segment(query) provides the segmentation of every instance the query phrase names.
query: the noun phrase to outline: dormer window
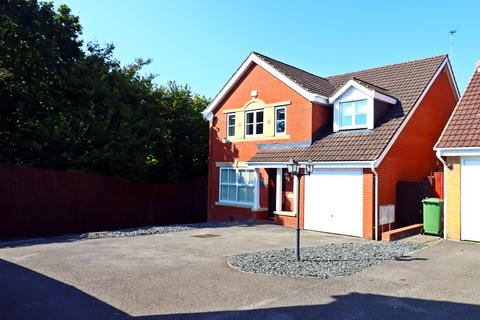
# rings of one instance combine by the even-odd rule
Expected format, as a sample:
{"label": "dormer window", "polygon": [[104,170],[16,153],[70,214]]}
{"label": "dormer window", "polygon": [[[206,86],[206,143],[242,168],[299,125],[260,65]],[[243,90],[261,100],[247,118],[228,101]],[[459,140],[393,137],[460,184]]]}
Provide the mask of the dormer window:
{"label": "dormer window", "polygon": [[340,121],[340,125],[339,130],[346,129],[367,128],[367,98],[362,100],[353,101],[345,102],[341,102],[339,105]]}
{"label": "dormer window", "polygon": [[337,132],[341,130],[370,129],[374,129],[376,116],[382,113],[382,109],[386,108],[390,105],[396,104],[397,100],[392,97],[378,91],[386,92],[386,89],[381,88],[357,79],[352,79],[339,89],[333,96],[329,98],[329,102],[333,105],[333,131]]}

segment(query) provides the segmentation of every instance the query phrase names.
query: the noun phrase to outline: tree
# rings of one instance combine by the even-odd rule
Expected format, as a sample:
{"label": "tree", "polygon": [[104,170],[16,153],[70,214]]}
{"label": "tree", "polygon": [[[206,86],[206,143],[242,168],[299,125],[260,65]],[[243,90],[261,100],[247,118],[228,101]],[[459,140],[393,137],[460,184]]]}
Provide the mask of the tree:
{"label": "tree", "polygon": [[181,181],[206,173],[208,161],[208,127],[200,112],[208,106],[209,100],[204,97],[193,95],[187,86],[179,86],[174,82],[170,82],[167,87],[160,87],[155,91],[156,99],[150,118],[155,119],[154,132],[149,149],[150,164],[153,169],[151,180],[172,180]]}
{"label": "tree", "polygon": [[205,173],[208,145],[207,127],[199,112],[208,104],[208,99],[193,94],[187,86],[178,86],[173,82],[163,86],[156,86],[152,75],[141,76],[141,69],[151,61],[139,59],[130,65],[124,67],[113,57],[114,47],[110,45],[103,47],[90,42],[84,50],[80,39],[81,27],[78,17],[71,15],[69,8],[63,5],[56,11],[51,3],[39,3],[34,0],[26,1],[11,0],[0,3],[0,162],[97,173],[141,181],[157,182],[186,180]]}

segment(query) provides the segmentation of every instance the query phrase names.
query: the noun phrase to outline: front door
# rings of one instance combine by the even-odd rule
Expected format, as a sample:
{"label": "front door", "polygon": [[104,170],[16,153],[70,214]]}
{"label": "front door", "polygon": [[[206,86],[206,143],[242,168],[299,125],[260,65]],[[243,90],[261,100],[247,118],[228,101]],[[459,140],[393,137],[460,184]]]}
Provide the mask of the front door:
{"label": "front door", "polygon": [[268,169],[267,168],[268,180],[268,215],[269,219],[274,217],[274,212],[276,209],[276,169],[272,168]]}

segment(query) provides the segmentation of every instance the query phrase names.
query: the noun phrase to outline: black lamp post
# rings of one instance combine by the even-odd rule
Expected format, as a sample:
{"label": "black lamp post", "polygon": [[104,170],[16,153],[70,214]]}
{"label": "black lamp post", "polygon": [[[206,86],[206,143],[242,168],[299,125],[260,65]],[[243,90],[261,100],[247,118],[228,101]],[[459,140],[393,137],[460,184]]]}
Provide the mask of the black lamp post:
{"label": "black lamp post", "polygon": [[287,169],[290,174],[297,177],[298,181],[297,186],[297,192],[296,215],[296,255],[297,261],[300,261],[300,224],[299,220],[300,210],[300,181],[302,176],[309,175],[313,172],[314,166],[310,159],[305,168],[305,172],[300,172],[300,166],[298,162],[291,158],[287,164]]}

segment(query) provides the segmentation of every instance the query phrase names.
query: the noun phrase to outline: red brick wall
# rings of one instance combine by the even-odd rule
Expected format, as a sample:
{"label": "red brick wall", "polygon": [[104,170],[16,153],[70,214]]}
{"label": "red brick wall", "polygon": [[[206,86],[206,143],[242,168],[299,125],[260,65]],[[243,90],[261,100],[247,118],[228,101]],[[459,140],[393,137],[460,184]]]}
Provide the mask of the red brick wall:
{"label": "red brick wall", "polygon": [[390,204],[396,204],[396,186],[399,181],[420,181],[436,168],[436,159],[433,148],[455,106],[457,101],[453,91],[452,90],[445,69],[438,77],[421,103],[377,170],[379,174],[379,205]]}
{"label": "red brick wall", "polygon": [[[329,120],[322,119],[328,112],[327,108],[316,105],[314,111],[311,103],[303,97],[259,66],[253,64],[232,89],[231,91],[214,111],[216,118],[213,125],[210,129],[210,148],[208,216],[210,220],[241,219],[252,218],[252,211],[248,209],[214,205],[219,197],[219,170],[216,166],[216,162],[248,161],[256,152],[258,144],[272,143],[299,142],[312,140],[312,116],[314,115],[317,126]],[[251,90],[258,90],[258,98],[268,104],[288,100],[292,102],[287,108],[286,132],[290,139],[244,141],[225,143],[226,133],[226,115],[221,112],[224,110],[241,108],[251,97]],[[260,201],[261,207],[268,207],[268,186],[262,186],[260,192]],[[262,170],[262,179],[267,179],[266,171]]]}
{"label": "red brick wall", "polygon": [[333,119],[333,115],[332,110],[334,109],[330,106],[317,104],[313,104],[312,113],[312,129],[311,136],[314,138],[319,131],[321,129],[326,125],[334,126],[333,125],[332,123]]}

